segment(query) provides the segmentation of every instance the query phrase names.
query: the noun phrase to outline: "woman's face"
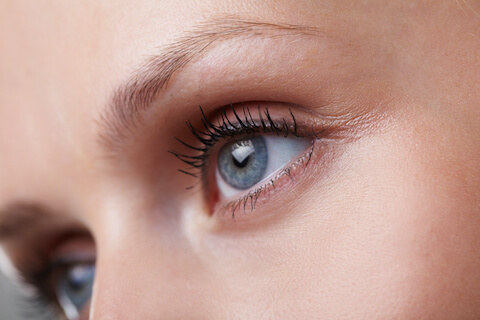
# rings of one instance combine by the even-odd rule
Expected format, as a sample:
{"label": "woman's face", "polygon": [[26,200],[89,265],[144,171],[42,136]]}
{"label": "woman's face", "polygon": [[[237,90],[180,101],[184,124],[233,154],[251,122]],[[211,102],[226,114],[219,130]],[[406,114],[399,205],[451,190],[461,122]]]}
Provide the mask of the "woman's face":
{"label": "woman's face", "polygon": [[[73,320],[78,309],[93,319],[278,319],[475,319],[480,317],[480,57],[480,5],[473,0],[457,1],[150,1],[106,2],[18,1],[0,4],[0,240],[10,262]],[[96,276],[89,304],[89,293],[93,272]]]}

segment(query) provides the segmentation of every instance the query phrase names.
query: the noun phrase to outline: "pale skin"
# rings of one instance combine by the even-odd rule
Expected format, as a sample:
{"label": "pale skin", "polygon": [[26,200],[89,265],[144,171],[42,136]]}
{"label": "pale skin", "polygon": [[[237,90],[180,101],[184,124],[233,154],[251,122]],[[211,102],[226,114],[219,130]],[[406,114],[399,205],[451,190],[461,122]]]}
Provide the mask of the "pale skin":
{"label": "pale skin", "polygon": [[[12,204],[26,203],[43,208],[47,213],[32,212],[22,228],[0,238],[7,256],[15,266],[41,250],[48,257],[71,253],[97,255],[94,293],[83,315],[98,319],[479,319],[480,311],[480,39],[480,5],[473,1],[152,1],[106,1],[13,1],[0,3],[0,208],[0,223],[12,220]],[[311,162],[257,203],[253,211],[221,215],[210,210],[199,180],[176,171],[185,166],[167,150],[182,148],[173,136],[195,143],[185,123],[188,119],[199,122],[199,104],[209,116],[228,103],[259,102],[283,114],[298,105],[297,124],[330,123],[329,136],[317,136]],[[221,33],[215,26],[225,26],[229,33],[210,41],[208,48],[186,64],[176,68],[167,83],[147,103],[136,129],[117,134],[115,142],[106,142],[108,127],[101,123],[110,114],[112,95],[137,75],[151,56],[161,55],[176,41],[190,37],[195,31]],[[48,235],[72,233],[71,237],[44,245]],[[254,25],[255,32],[237,30]]]}

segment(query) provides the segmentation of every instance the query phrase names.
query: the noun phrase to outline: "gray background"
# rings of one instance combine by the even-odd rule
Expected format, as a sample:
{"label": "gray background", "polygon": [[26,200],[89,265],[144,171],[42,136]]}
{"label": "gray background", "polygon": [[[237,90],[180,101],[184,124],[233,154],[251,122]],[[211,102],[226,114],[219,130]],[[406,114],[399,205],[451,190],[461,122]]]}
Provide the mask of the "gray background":
{"label": "gray background", "polygon": [[46,313],[45,310],[37,310],[26,298],[22,296],[14,285],[0,272],[0,320],[49,320],[53,318]]}
{"label": "gray background", "polygon": [[0,320],[20,320],[24,318],[14,315],[20,310],[16,310],[15,306],[20,300],[21,302],[19,295],[12,284],[5,278],[3,274],[0,273]]}

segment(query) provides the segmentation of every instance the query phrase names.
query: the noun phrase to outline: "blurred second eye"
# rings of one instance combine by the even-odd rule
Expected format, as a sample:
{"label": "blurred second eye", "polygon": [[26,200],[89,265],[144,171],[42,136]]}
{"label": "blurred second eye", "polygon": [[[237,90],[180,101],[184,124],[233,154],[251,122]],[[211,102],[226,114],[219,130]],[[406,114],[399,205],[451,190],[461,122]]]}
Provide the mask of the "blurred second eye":
{"label": "blurred second eye", "polygon": [[66,269],[59,277],[57,287],[57,295],[59,302],[67,317],[70,320],[78,319],[79,315],[91,299],[93,285],[95,272],[95,266],[92,264],[80,264],[73,264]]}
{"label": "blurred second eye", "polygon": [[268,179],[274,178],[277,173],[288,165],[294,160],[304,154],[312,145],[312,138],[287,137],[274,135],[255,135],[255,136],[238,139],[231,141],[222,147],[218,153],[216,175],[216,183],[220,197],[225,198],[233,197],[247,191]]}

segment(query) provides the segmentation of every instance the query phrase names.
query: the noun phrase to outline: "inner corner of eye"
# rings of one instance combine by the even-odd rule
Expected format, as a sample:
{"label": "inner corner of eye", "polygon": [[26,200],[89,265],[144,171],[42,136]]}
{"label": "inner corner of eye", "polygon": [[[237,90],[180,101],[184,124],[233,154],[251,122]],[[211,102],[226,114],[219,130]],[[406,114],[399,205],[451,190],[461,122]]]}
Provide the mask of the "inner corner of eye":
{"label": "inner corner of eye", "polygon": [[264,181],[272,178],[282,169],[301,156],[312,146],[312,139],[292,136],[287,137],[274,135],[256,135],[229,142],[222,147],[218,153],[215,177],[217,187],[220,198],[231,198],[247,191]]}

